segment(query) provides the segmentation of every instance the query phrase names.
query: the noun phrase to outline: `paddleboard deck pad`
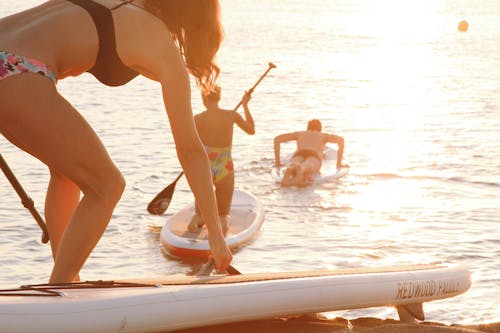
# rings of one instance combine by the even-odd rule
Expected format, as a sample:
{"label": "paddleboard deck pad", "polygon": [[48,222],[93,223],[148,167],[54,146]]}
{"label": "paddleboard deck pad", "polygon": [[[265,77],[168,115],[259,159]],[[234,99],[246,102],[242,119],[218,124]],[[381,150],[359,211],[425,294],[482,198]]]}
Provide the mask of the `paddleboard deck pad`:
{"label": "paddleboard deck pad", "polygon": [[[342,167],[337,169],[336,165],[337,155],[337,150],[330,147],[325,148],[324,158],[321,167],[320,172],[313,175],[312,179],[308,182],[309,184],[316,183],[316,184],[321,183],[332,181],[340,178],[348,174],[349,170],[349,167]],[[285,174],[286,168],[286,163],[291,159],[292,154],[285,159],[285,166],[277,167],[273,167],[271,171],[271,175],[274,181],[280,184]]]}
{"label": "paddleboard deck pad", "polygon": [[[195,232],[188,231],[187,227],[195,211],[193,204],[182,209],[167,220],[160,233],[160,245],[170,254],[177,257],[192,257],[205,258],[209,256],[210,252],[210,247],[208,241],[208,233],[206,227],[200,228]],[[231,221],[226,237],[226,242],[229,248],[234,251],[240,248],[252,240],[259,232],[264,221],[264,209],[262,203],[254,196],[247,192],[236,189],[234,192],[230,211]]]}
{"label": "paddleboard deck pad", "polygon": [[470,272],[462,266],[442,265],[409,265],[403,266],[315,271],[275,273],[259,273],[228,276],[223,275],[203,276],[171,276],[164,279],[130,279],[123,281],[99,281],[57,285],[36,285],[7,290],[0,290],[0,332],[18,333],[22,332],[53,333],[90,333],[133,332],[137,333],[160,332],[234,322],[339,310],[386,306],[396,307],[399,313],[414,313],[423,318],[422,303],[456,296],[468,290],[471,284]]}

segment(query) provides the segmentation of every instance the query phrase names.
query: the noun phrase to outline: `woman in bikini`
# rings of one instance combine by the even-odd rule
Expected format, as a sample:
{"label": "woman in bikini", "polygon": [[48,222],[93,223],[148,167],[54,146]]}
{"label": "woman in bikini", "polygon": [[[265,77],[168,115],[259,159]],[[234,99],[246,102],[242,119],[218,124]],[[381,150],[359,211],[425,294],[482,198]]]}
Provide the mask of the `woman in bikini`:
{"label": "woman in bikini", "polygon": [[0,133],[12,143],[35,157],[48,166],[51,176],[46,198],[45,215],[55,264],[50,277],[50,283],[71,282],[78,278],[79,271],[102,235],[125,188],[124,178],[111,159],[101,141],[88,123],[72,105],[59,94],[56,86],[57,80],[90,72],[102,83],[111,86],[124,85],[139,74],[160,83],[165,107],[169,120],[179,159],[208,228],[211,247],[217,269],[224,270],[230,265],[232,255],[225,242],[220,223],[207,155],[198,137],[191,109],[189,73],[193,75],[202,91],[211,91],[219,70],[214,62],[222,37],[218,0],[168,1],[146,0],[51,0],[36,7],[0,19]]}
{"label": "woman in bikini", "polygon": [[[242,104],[244,111],[244,119],[237,111],[220,109],[218,105],[221,97],[221,90],[218,86],[212,91],[202,93],[202,99],[207,110],[195,116],[195,120],[199,135],[205,147],[210,163],[216,195],[217,202],[223,233],[226,234],[230,224],[230,218],[229,214],[234,190],[234,169],[231,154],[233,135],[233,125],[235,124],[249,135],[255,134],[255,129],[254,122],[249,110],[248,106],[251,96],[246,92],[242,100]],[[199,203],[196,199],[196,213],[192,218],[188,226],[189,231],[194,232],[204,224],[204,219],[199,213]]]}
{"label": "woman in bikini", "polygon": [[281,182],[282,186],[287,187],[294,184],[299,187],[305,186],[309,178],[315,173],[319,172],[324,157],[323,152],[327,143],[334,143],[338,144],[337,161],[337,168],[342,167],[342,162],[344,147],[344,139],[339,136],[321,132],[322,128],[321,121],[314,119],[308,122],[307,131],[300,131],[282,134],[275,137],[274,141],[275,163],[276,167],[282,166],[280,156],[280,144],[285,142],[296,141],[297,148],[291,159],[286,165],[286,170]]}

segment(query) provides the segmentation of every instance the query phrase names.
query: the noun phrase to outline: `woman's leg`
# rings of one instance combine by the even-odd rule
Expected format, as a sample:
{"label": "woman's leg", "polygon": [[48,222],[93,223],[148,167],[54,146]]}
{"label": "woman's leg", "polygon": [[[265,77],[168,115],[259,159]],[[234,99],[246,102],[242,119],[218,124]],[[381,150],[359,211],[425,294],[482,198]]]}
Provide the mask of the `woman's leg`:
{"label": "woman's leg", "polygon": [[63,233],[73,214],[78,204],[80,197],[80,189],[70,180],[63,175],[59,174],[56,172],[51,172],[51,176],[47,192],[45,203],[45,218],[50,236],[51,247],[54,259],[55,259],[59,243]]}
{"label": "woman's leg", "polygon": [[[59,244],[64,231],[72,216],[80,200],[80,190],[78,186],[65,176],[54,171],[51,171],[51,176],[47,192],[45,203],[45,219],[50,237],[50,242],[53,258],[55,259]],[[80,280],[77,276],[75,280]]]}
{"label": "woman's leg", "polygon": [[195,212],[193,216],[192,216],[187,228],[190,232],[195,232],[200,228],[202,227],[204,223],[202,218],[197,204],[195,200]]}
{"label": "woman's leg", "polygon": [[[60,239],[55,255],[55,261],[50,283],[73,281],[89,255],[101,237],[111,217],[112,212],[122,194],[125,184],[123,177],[111,160],[106,150],[93,130],[80,114],[57,92],[52,82],[46,78],[36,74],[21,74],[0,81],[0,99],[2,103],[0,110],[0,132],[9,140],[46,164],[53,171],[77,185],[83,193],[83,197],[75,208],[70,220],[62,234],[58,236],[64,217],[71,215],[69,210],[49,219],[55,240]],[[58,195],[49,192],[49,215],[54,214],[50,209],[60,206],[60,194],[64,192],[75,194],[75,187],[66,183],[67,188]],[[53,186],[61,186],[60,181],[54,180]]]}
{"label": "woman's leg", "polygon": [[230,222],[230,210],[233,196],[234,192],[234,172],[231,172],[222,179],[215,184],[215,191],[217,202],[221,225],[223,233],[226,234],[229,228]]}

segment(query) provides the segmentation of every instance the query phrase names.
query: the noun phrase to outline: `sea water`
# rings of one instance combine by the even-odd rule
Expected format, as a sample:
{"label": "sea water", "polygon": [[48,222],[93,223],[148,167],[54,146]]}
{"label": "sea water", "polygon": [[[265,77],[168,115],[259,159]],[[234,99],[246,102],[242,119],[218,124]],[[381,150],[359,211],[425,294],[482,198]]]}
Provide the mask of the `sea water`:
{"label": "sea water", "polygon": [[[359,0],[304,1],[222,0],[225,38],[217,59],[221,68],[222,106],[231,110],[271,63],[277,65],[257,87],[249,104],[257,128],[253,137],[235,128],[233,151],[237,188],[253,193],[265,206],[266,220],[258,239],[234,254],[233,265],[243,273],[386,266],[411,263],[448,263],[466,265],[473,275],[472,289],[457,297],[424,304],[428,320],[450,323],[483,323],[499,320],[500,311],[500,133],[500,0],[433,1]],[[181,172],[158,84],[140,77],[123,87],[111,88],[101,85],[89,74],[59,82],[58,89],[93,126],[128,181],[127,187],[106,231],[80,273],[83,280],[194,273],[201,263],[170,258],[160,248],[159,231],[168,216],[194,200],[185,179],[180,180],[165,216],[152,216],[147,213],[146,204]],[[280,133],[305,129],[308,119],[320,118],[326,131],[345,137],[345,162],[351,166],[349,174],[341,180],[300,189],[279,187],[269,174],[274,163],[273,138]],[[53,263],[49,247],[40,242],[41,231],[3,175],[0,180],[0,286],[47,282]],[[0,138],[0,151],[43,216],[48,169],[35,159]],[[394,308],[371,309],[337,312],[329,315],[353,318],[361,316],[397,318]],[[0,17],[42,3],[38,0],[3,3]],[[198,90],[193,83],[192,103],[194,114],[203,110]],[[458,23],[465,19],[469,24],[468,32],[458,32]],[[294,150],[293,143],[282,145],[283,155]]]}

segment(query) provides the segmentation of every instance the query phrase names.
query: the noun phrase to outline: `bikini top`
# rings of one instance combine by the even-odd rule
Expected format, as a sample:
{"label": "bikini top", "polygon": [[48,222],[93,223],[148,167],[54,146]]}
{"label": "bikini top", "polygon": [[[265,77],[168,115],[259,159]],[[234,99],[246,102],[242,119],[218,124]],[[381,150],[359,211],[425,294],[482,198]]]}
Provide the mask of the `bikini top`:
{"label": "bikini top", "polygon": [[116,51],[116,45],[114,23],[111,11],[130,2],[125,2],[110,9],[98,3],[88,0],[67,0],[70,2],[83,8],[89,13],[93,20],[98,33],[98,52],[95,64],[88,72],[92,74],[102,83],[109,86],[120,86],[126,84],[139,74],[130,68],[123,64]]}

